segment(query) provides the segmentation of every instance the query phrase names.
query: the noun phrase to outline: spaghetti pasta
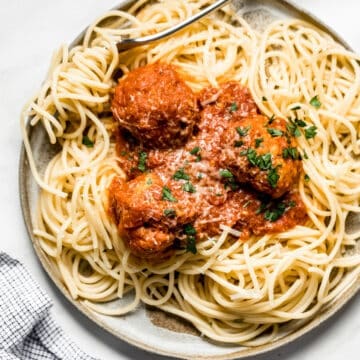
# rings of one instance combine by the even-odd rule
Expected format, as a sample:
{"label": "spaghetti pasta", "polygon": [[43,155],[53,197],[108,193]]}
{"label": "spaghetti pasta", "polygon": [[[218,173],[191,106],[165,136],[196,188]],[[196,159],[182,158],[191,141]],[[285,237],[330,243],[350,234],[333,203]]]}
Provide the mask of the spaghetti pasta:
{"label": "spaghetti pasta", "polygon": [[[151,3],[143,0],[138,2],[127,12],[113,10],[103,15],[89,27],[81,44],[70,49],[64,46],[55,54],[46,80],[38,94],[25,107],[21,124],[26,149],[32,171],[41,188],[37,215],[34,222],[34,232],[43,250],[57,268],[71,296],[95,311],[114,316],[133,311],[142,302],[186,319],[208,338],[224,343],[236,343],[251,346],[269,342],[276,336],[281,325],[292,320],[309,319],[324,306],[330,304],[355,282],[360,272],[360,256],[345,252],[350,247],[355,247],[360,232],[347,232],[346,221],[349,214],[359,212],[360,186],[360,137],[360,74],[359,57],[343,48],[322,31],[300,20],[272,22],[263,33],[257,32],[229,7],[192,25],[169,39],[118,54],[116,44],[124,36],[136,37],[163,30],[195,13],[209,1],[182,0]],[[111,97],[116,81],[112,75],[118,71],[126,73],[140,66],[158,61],[176,64],[192,89],[197,91],[208,85],[215,86],[229,80],[237,80],[248,87],[262,113],[269,116],[302,118],[317,129],[317,139],[297,138],[299,148],[304,155],[303,166],[305,177],[301,177],[298,187],[309,216],[307,224],[275,235],[253,236],[247,242],[233,241],[228,235],[238,235],[236,230],[223,226],[221,236],[198,242],[196,255],[179,250],[170,258],[158,264],[141,261],[132,255],[120,237],[116,227],[107,214],[108,203],[107,189],[115,176],[125,177],[117,162],[114,140],[110,137],[115,122],[109,114]],[[51,143],[60,142],[61,150],[49,163],[42,177],[37,173],[26,131],[26,119],[29,115],[31,127],[42,122]],[[102,303],[123,297],[132,292],[132,301],[125,306],[105,307]],[[90,143],[83,144],[85,130]]]}

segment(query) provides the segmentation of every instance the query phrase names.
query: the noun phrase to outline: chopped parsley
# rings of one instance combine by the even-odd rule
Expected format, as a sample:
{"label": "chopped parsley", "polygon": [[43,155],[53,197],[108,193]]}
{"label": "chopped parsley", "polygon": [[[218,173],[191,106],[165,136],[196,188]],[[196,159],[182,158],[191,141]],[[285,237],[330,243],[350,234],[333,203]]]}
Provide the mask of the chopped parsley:
{"label": "chopped parsley", "polygon": [[177,199],[172,195],[171,190],[167,187],[165,187],[167,186],[163,187],[162,192],[162,200],[165,200],[171,202],[177,202]]}
{"label": "chopped parsley", "polygon": [[271,168],[272,164],[272,158],[271,153],[267,153],[262,155],[257,155],[256,151],[253,149],[248,149],[247,154],[247,158],[251,165],[259,167],[262,170],[268,170]]}
{"label": "chopped parsley", "polygon": [[192,236],[196,235],[196,231],[192,224],[188,224],[184,225],[184,226],[183,230],[186,235],[192,235]]}
{"label": "chopped parsley", "polygon": [[146,171],[146,167],[147,153],[145,152],[140,152],[139,155],[138,165],[137,167],[141,172],[145,172]]}
{"label": "chopped parsley", "polygon": [[311,105],[317,109],[319,109],[321,106],[322,105],[318,98],[318,95],[315,95],[310,101],[310,105]]}
{"label": "chopped parsley", "polygon": [[230,112],[234,112],[238,110],[238,106],[235,102],[231,104],[230,108]]}
{"label": "chopped parsley", "polygon": [[257,215],[265,211],[265,209],[269,206],[266,202],[262,202],[256,212]]}
{"label": "chopped parsley", "polygon": [[[287,130],[290,134],[291,135],[295,137],[300,137],[302,133],[301,134],[300,128],[305,128],[307,125],[307,123],[301,119],[298,119],[292,120],[289,116],[288,121],[289,121],[287,125],[286,126]],[[317,127],[315,126],[310,126],[305,129],[304,130],[306,139],[310,139],[315,137],[317,133]],[[288,137],[288,141],[290,144],[290,141]]]}
{"label": "chopped parsley", "polygon": [[261,144],[264,140],[263,138],[258,138],[256,139],[255,140],[255,148],[259,148]]}
{"label": "chopped parsley", "polygon": [[125,156],[128,154],[126,151],[121,151],[120,155],[124,157]]}
{"label": "chopped parsley", "polygon": [[175,218],[176,216],[176,211],[173,209],[165,209],[164,211],[164,215],[169,218]]}
{"label": "chopped parsley", "polygon": [[268,101],[266,97],[264,96],[262,96],[262,100],[263,102],[267,102]]}
{"label": "chopped parsley", "polygon": [[287,129],[290,134],[291,135],[295,137],[299,137],[301,136],[301,132],[298,126],[293,120],[289,119],[289,123],[286,126]]}
{"label": "chopped parsley", "polygon": [[202,179],[203,178],[203,174],[202,173],[198,173],[197,175],[197,179]]}
{"label": "chopped parsley", "polygon": [[268,173],[268,181],[270,185],[274,188],[276,188],[277,184],[278,181],[280,177],[278,173],[277,172],[277,168],[271,168],[269,172]]}
{"label": "chopped parsley", "polygon": [[83,136],[82,140],[82,144],[89,148],[95,147],[94,146],[94,142],[86,135],[84,136]]}
{"label": "chopped parsley", "polygon": [[280,130],[273,128],[268,128],[267,131],[272,137],[276,137],[283,136],[283,134],[284,134],[282,130]]}
{"label": "chopped parsley", "polygon": [[241,147],[244,143],[242,140],[238,140],[234,142],[234,146],[237,147]]}
{"label": "chopped parsley", "polygon": [[219,173],[222,178],[226,178],[229,179],[234,177],[232,173],[228,170],[227,169],[223,169],[219,171]]}
{"label": "chopped parsley", "polygon": [[239,183],[238,183],[233,179],[229,179],[226,183],[224,187],[225,189],[229,187],[230,187],[231,190],[234,191],[238,190],[240,186],[239,187]]}
{"label": "chopped parsley", "polygon": [[311,126],[305,129],[305,137],[306,139],[310,139],[314,138],[317,134],[317,127],[315,126]]}
{"label": "chopped parsley", "polygon": [[257,154],[255,150],[250,148],[249,148],[246,153],[248,161],[254,166],[257,166],[258,160]]}
{"label": "chopped parsley", "polygon": [[196,189],[192,183],[188,181],[184,184],[183,184],[182,188],[184,192],[185,191],[191,193],[195,193],[196,191]]}
{"label": "chopped parsley", "polygon": [[269,209],[265,211],[264,216],[265,220],[272,222],[273,222],[279,219],[284,213],[286,209],[286,205],[282,202],[281,202],[278,204],[273,209]]}
{"label": "chopped parsley", "polygon": [[303,155],[304,159],[309,159],[307,153],[304,151]]}
{"label": "chopped parsley", "polygon": [[197,252],[196,244],[196,240],[195,236],[196,234],[196,230],[193,226],[192,224],[185,224],[183,228],[183,232],[186,236],[186,242],[187,240],[186,247],[186,252],[190,252],[194,254],[198,253]]}
{"label": "chopped parsley", "polygon": [[173,176],[173,179],[178,181],[181,180],[188,180],[190,179],[189,175],[186,174],[184,170],[184,168],[181,168],[177,170]]}
{"label": "chopped parsley", "polygon": [[275,119],[275,114],[273,114],[269,119],[268,124],[272,124]]}
{"label": "chopped parsley", "polygon": [[191,155],[196,155],[201,151],[200,147],[197,146],[193,148],[190,152]]}
{"label": "chopped parsley", "polygon": [[190,154],[196,156],[196,157],[195,161],[198,162],[202,160],[201,153],[200,155],[201,149],[199,146],[195,146],[192,150],[189,151]]}
{"label": "chopped parsley", "polygon": [[245,136],[247,135],[249,130],[250,130],[251,126],[248,126],[244,128],[242,127],[236,127],[236,130],[240,137],[241,136]]}
{"label": "chopped parsley", "polygon": [[229,186],[233,192],[239,189],[239,185],[236,181],[233,174],[227,169],[222,169],[219,171],[219,175],[225,180],[224,188],[227,189]]}
{"label": "chopped parsley", "polygon": [[297,119],[296,117],[295,122],[295,124],[299,126],[300,127],[305,127],[307,126],[306,122],[301,119]]}
{"label": "chopped parsley", "polygon": [[305,174],[304,179],[304,180],[306,183],[310,181],[310,178],[308,174]]}
{"label": "chopped parsley", "polygon": [[289,209],[296,206],[296,202],[291,200],[287,203],[283,201],[276,203],[272,201],[268,201],[262,202],[258,210],[257,209],[257,214],[263,213],[264,215],[264,219],[271,222],[275,222],[277,220]]}
{"label": "chopped parsley", "polygon": [[301,157],[297,149],[298,148],[292,147],[288,147],[290,148],[285,148],[282,153],[282,155],[284,159],[288,159],[290,158],[294,160],[300,160],[301,158]]}
{"label": "chopped parsley", "polygon": [[190,252],[195,255],[197,253],[196,242],[196,238],[193,236],[188,236],[187,239],[186,248],[186,252]]}
{"label": "chopped parsley", "polygon": [[292,107],[291,110],[296,111],[296,110],[300,110],[301,108],[301,106],[299,105]]}
{"label": "chopped parsley", "polygon": [[272,158],[271,153],[268,153],[258,156],[258,161],[257,166],[262,170],[267,170],[271,168],[272,164]]}
{"label": "chopped parsley", "polygon": [[146,184],[148,185],[151,185],[153,183],[151,178],[149,178],[146,180]]}
{"label": "chopped parsley", "polygon": [[247,158],[251,165],[259,167],[262,170],[267,170],[268,174],[267,178],[270,185],[274,188],[277,186],[277,183],[280,177],[277,172],[277,168],[273,168],[272,163],[272,157],[271,153],[267,153],[262,155],[257,155],[257,154],[255,150],[251,148],[247,150]]}

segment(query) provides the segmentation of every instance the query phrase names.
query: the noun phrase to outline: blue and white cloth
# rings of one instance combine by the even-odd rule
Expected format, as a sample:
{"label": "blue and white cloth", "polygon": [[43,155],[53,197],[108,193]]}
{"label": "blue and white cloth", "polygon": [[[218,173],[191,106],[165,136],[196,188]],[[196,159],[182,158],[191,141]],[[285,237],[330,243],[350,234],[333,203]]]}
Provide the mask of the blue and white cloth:
{"label": "blue and white cloth", "polygon": [[29,360],[95,360],[81,350],[66,336],[62,330],[54,321],[51,316],[50,311],[52,304],[50,299],[47,295],[32,278],[22,264],[18,261],[13,259],[4,253],[0,253],[0,360],[11,360],[16,359]]}

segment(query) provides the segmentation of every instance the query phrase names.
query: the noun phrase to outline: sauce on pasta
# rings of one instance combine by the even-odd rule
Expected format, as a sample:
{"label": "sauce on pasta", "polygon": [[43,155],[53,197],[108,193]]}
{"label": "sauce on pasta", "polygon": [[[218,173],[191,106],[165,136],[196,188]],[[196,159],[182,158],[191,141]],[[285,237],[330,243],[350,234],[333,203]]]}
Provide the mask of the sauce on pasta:
{"label": "sauce on pasta", "polygon": [[[196,241],[219,235],[221,231],[220,225],[228,226],[240,232],[240,240],[247,240],[251,234],[261,235],[284,231],[306,221],[306,209],[294,187],[297,182],[300,171],[300,156],[293,137],[288,130],[284,119],[261,116],[248,90],[236,82],[226,82],[218,88],[206,88],[197,96],[178,75],[175,67],[167,64],[155,63],[134,70],[117,85],[112,105],[112,111],[119,124],[117,136],[117,149],[121,168],[127,173],[127,180],[115,177],[109,189],[110,210],[122,236],[134,254],[144,258],[160,259],[180,248],[196,253]],[[291,148],[293,157],[287,155]]]}

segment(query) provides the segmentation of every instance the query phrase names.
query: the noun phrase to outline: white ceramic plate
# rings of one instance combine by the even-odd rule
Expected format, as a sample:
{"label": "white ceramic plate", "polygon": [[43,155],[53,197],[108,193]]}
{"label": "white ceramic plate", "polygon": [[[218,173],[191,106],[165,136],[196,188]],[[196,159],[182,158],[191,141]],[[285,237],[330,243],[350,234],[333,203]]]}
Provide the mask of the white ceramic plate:
{"label": "white ceramic plate", "polygon": [[[360,280],[353,286],[336,302],[321,311],[312,320],[292,322],[282,328],[276,340],[269,344],[252,348],[215,344],[199,336],[191,326],[159,311],[147,311],[143,305],[135,312],[122,317],[113,317],[103,316],[90,311],[78,302],[72,299],[69,293],[60,280],[58,274],[41,249],[32,231],[32,217],[35,212],[39,190],[31,174],[24,149],[22,149],[19,172],[20,180],[20,194],[23,213],[29,235],[33,243],[36,252],[44,268],[52,280],[68,300],[93,321],[117,337],[143,349],[156,353],[180,358],[203,359],[227,359],[242,358],[272,350],[297,338],[314,328],[327,319],[343,306],[356,292],[360,286]],[[312,15],[285,0],[234,0],[233,2],[248,22],[260,29],[274,19],[285,18],[299,18],[310,22],[328,33],[340,43],[348,48],[347,44],[336,34]],[[29,130],[36,163],[40,171],[44,169],[49,160],[60,149],[55,146],[51,146],[45,133],[40,125]],[[126,9],[136,1],[129,0],[121,2],[118,8]],[[360,226],[360,221],[354,217],[352,226]],[[73,42],[74,46],[82,39],[83,33]]]}

